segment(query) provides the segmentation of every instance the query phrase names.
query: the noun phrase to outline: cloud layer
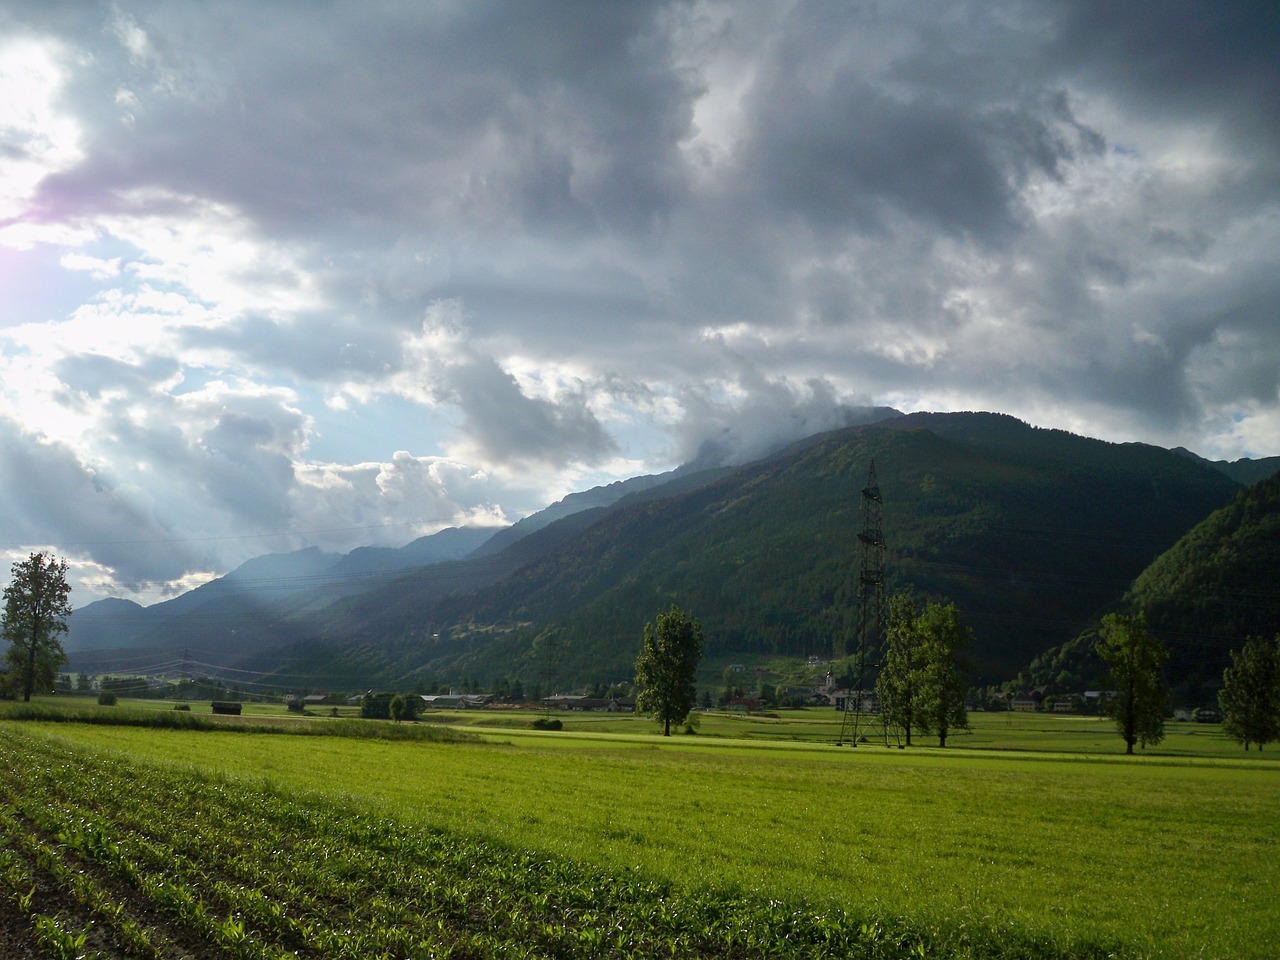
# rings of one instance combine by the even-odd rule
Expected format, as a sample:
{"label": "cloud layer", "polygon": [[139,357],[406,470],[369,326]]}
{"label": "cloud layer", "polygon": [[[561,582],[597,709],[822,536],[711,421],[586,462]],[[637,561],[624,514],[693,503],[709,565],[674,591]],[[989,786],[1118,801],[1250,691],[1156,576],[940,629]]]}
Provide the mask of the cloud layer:
{"label": "cloud layer", "polygon": [[1280,270],[1279,18],[1270,4],[1053,2],[903,4],[658,2],[596,5],[396,2],[319,8],[224,2],[197,5],[155,1],[93,5],[8,2],[0,16],[0,444],[0,551],[52,548],[69,557],[87,597],[108,592],[151,599],[271,549],[403,542],[449,524],[511,520],[583,485],[670,467],[712,444],[733,457],[842,422],[853,408],[991,409],[1105,438],[1187,446],[1214,458],[1280,453]]}

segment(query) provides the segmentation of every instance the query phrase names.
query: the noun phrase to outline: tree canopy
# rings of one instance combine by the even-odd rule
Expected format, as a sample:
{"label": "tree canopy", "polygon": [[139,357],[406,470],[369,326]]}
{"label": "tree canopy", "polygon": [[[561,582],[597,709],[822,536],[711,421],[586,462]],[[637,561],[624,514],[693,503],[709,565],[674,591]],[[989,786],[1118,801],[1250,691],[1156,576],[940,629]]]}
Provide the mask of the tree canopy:
{"label": "tree canopy", "polygon": [[32,553],[27,560],[14,562],[11,571],[11,581],[3,592],[4,607],[0,631],[9,645],[5,658],[16,676],[24,701],[29,701],[35,689],[50,690],[60,667],[67,659],[59,638],[67,629],[66,619],[72,612],[69,600],[70,588],[66,580],[67,563],[41,553]]}
{"label": "tree canopy", "polygon": [[636,662],[637,709],[652,713],[655,720],[663,724],[663,736],[669,736],[672,723],[682,723],[696,704],[695,674],[702,656],[703,634],[699,622],[674,605],[669,611],[658,615],[656,624],[646,623],[642,651]]}
{"label": "tree canopy", "polygon": [[1224,670],[1222,688],[1219,693],[1219,705],[1222,712],[1224,731],[1248,750],[1251,743],[1261,749],[1265,743],[1280,740],[1280,635],[1270,642],[1260,637],[1250,637],[1240,651],[1230,651],[1231,665]]}
{"label": "tree canopy", "polygon": [[1110,670],[1110,681],[1115,692],[1109,706],[1111,714],[1126,745],[1126,754],[1132,754],[1134,745],[1158,744],[1164,738],[1164,716],[1170,695],[1162,673],[1167,656],[1164,645],[1149,631],[1145,615],[1110,614],[1103,618],[1097,652]]}

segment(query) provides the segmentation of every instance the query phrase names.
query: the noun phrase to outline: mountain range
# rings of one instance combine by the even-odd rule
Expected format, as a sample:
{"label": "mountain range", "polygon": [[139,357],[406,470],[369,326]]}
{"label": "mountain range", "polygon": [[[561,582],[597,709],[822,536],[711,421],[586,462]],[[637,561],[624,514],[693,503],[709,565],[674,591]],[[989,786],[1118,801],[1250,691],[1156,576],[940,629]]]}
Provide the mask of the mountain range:
{"label": "mountain range", "polygon": [[184,661],[214,675],[282,689],[422,688],[468,681],[484,686],[498,678],[545,679],[560,686],[629,679],[645,623],[675,602],[700,618],[712,662],[764,656],[839,658],[854,646],[865,488],[873,462],[882,498],[886,591],[954,601],[976,637],[970,655],[976,681],[998,681],[1074,642],[1105,612],[1124,604],[1149,567],[1216,512],[1232,504],[1255,475],[1275,474],[1280,460],[1213,463],[1183,450],[1106,442],[1034,427],[1001,414],[891,414],[877,421],[818,435],[738,468],[690,466],[578,493],[508,528],[446,530],[396,550],[365,548],[340,557],[312,550],[260,558],[181,597],[146,608],[120,600],[100,601],[74,613],[66,643],[73,671],[117,672]]}

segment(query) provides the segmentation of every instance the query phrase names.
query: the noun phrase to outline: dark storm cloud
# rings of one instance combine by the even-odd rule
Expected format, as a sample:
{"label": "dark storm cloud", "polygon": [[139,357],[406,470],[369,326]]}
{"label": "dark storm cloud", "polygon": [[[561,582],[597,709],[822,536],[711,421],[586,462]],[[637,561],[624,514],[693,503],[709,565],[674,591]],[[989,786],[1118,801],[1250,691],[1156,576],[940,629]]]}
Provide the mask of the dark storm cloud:
{"label": "dark storm cloud", "polygon": [[[144,494],[119,489],[111,477],[84,463],[67,447],[35,437],[7,419],[0,416],[0,513],[4,518],[2,547],[8,551],[50,546],[119,572],[121,582],[134,586],[163,583],[179,571],[200,565],[200,558],[146,509]],[[50,531],[55,532],[56,542],[49,542]]]}
{"label": "dark storm cloud", "polygon": [[984,236],[1005,231],[1016,222],[1014,196],[980,131],[949,110],[926,104],[904,105],[892,102],[876,91],[837,77],[834,84],[842,89],[813,102],[785,92],[774,105],[778,113],[760,118],[767,130],[757,180],[779,204],[812,225],[848,229],[851,224],[866,229],[881,230],[886,210],[924,217],[941,228]]}
{"label": "dark storm cloud", "polygon": [[1067,0],[1046,4],[1061,24],[1055,41],[1046,49],[1065,70],[1145,112],[1182,124],[1191,118],[1222,124],[1222,132],[1242,146],[1251,144],[1270,152],[1280,149],[1280,38],[1280,7],[1268,0],[1235,0],[1226,4],[1202,0],[1174,0],[1159,4],[1111,3],[1101,0]]}
{"label": "dark storm cloud", "polygon": [[451,365],[440,380],[441,399],[457,404],[465,420],[465,435],[486,459],[501,462],[532,462],[553,464],[576,461],[590,463],[598,462],[617,450],[617,444],[605,431],[580,397],[567,397],[555,402],[526,396],[513,376],[490,360],[478,359]]}
{"label": "dark storm cloud", "polygon": [[349,378],[356,381],[373,381],[383,375],[397,352],[402,331],[393,322],[375,326],[355,317],[316,316],[281,320],[259,315],[249,315],[236,322],[209,328],[193,326],[181,331],[180,340],[185,347],[195,350],[227,350],[254,368],[284,370],[301,379],[322,382],[335,378]]}
{"label": "dark storm cloud", "polygon": [[261,525],[263,529],[279,528],[290,512],[288,498],[294,479],[293,454],[298,440],[288,435],[283,436],[271,417],[226,413],[200,439],[198,468],[199,484],[207,491],[210,501],[232,511],[241,519]]}
{"label": "dark storm cloud", "polygon": [[1018,45],[1035,43],[1033,37],[1010,29],[996,7],[967,8],[959,23],[939,25],[941,9],[909,5],[877,7],[820,3],[797,4],[780,23],[775,43],[756,54],[758,72],[746,106],[749,130],[736,155],[745,173],[740,195],[771,198],[798,225],[832,231],[882,231],[902,216],[943,231],[987,241],[1012,240],[1027,222],[1020,192],[1032,175],[1060,176],[1064,165],[1082,152],[1098,152],[1103,139],[1076,119],[1062,90],[1029,82],[1025,71],[1012,72],[1010,58],[1019,60]]}
{"label": "dark storm cloud", "polygon": [[128,62],[123,89],[135,89],[143,103],[135,108],[120,100],[120,84],[102,83],[91,70],[74,92],[98,118],[92,160],[49,184],[47,203],[57,206],[64,192],[84,202],[110,203],[109,191],[161,186],[242,205],[273,228],[382,232],[384,218],[427,226],[440,215],[471,223],[473,229],[526,224],[572,230],[610,224],[642,228],[680,193],[674,146],[688,127],[689,107],[685,81],[671,71],[651,4],[604,5],[585,17],[579,4],[516,6],[479,3],[447,7],[425,4],[333,8],[315,17],[290,6],[225,4],[196,8],[160,3],[101,11],[100,29],[145,31],[148,49],[142,54],[118,48],[107,55]]}

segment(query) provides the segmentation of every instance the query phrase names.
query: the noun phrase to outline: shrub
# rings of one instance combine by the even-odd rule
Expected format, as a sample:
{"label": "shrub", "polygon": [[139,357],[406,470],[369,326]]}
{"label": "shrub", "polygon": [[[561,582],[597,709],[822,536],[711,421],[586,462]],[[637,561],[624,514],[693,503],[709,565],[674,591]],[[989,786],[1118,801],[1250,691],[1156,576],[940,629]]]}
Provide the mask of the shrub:
{"label": "shrub", "polygon": [[175,705],[174,709],[177,711],[190,712],[190,704],[181,703]]}
{"label": "shrub", "polygon": [[563,725],[561,720],[557,718],[540,717],[533,721],[532,725],[533,729],[558,731],[562,729]]}
{"label": "shrub", "polygon": [[98,693],[97,704],[107,706],[115,706],[117,703],[117,694],[112,690],[103,690]]}

